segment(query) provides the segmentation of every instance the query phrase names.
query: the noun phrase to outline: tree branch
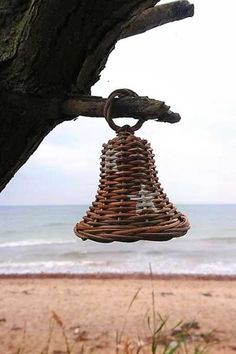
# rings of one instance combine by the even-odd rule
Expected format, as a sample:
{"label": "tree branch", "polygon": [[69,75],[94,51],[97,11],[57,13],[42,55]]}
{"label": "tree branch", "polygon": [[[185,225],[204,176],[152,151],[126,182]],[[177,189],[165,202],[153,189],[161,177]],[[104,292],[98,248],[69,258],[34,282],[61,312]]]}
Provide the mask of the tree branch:
{"label": "tree branch", "polygon": [[[112,118],[125,117],[132,117],[136,119],[142,118],[146,120],[152,119],[161,122],[175,123],[181,120],[180,115],[171,111],[167,105],[163,102],[158,100],[150,99],[147,97],[127,97],[123,98],[115,98],[112,111]],[[84,116],[93,117],[104,117],[103,112],[104,106],[106,101],[107,100],[101,97],[91,96],[79,96],[70,98],[64,102],[62,106],[62,110],[63,114],[67,117],[66,120],[73,119],[80,115]]]}
{"label": "tree branch", "polygon": [[153,7],[146,10],[141,14],[137,16],[132,18],[125,27],[121,35],[121,39],[136,35],[144,32],[167,23],[172,22],[194,16],[194,5],[185,0],[180,1],[176,1],[169,3]]}

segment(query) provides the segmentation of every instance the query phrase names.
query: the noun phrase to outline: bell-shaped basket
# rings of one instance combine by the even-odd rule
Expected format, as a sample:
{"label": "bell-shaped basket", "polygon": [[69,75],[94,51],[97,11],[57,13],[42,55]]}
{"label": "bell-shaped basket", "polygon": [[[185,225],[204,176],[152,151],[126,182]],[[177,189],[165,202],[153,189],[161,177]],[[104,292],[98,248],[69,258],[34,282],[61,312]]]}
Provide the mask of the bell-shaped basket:
{"label": "bell-shaped basket", "polygon": [[[134,242],[140,240],[161,241],[165,241],[185,235],[190,227],[187,217],[178,211],[174,205],[170,202],[161,185],[158,178],[154,159],[154,155],[149,143],[145,140],[134,135],[134,130],[138,129],[141,124],[136,124],[133,128],[126,126],[119,128],[112,122],[112,127],[117,131],[117,136],[106,144],[104,143],[101,157],[100,178],[99,188],[95,200],[92,204],[81,222],[77,223],[74,229],[76,235],[84,240],[89,239],[100,242],[111,242],[115,241],[126,242]],[[108,102],[109,104],[117,91],[115,91]]]}

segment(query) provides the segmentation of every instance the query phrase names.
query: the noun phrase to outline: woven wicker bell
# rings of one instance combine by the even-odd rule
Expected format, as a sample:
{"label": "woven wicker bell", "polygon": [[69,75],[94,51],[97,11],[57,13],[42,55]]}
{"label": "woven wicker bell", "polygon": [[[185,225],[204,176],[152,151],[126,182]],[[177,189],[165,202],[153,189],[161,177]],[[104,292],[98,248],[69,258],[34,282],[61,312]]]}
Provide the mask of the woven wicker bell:
{"label": "woven wicker bell", "polygon": [[111,106],[113,98],[117,96],[131,93],[136,95],[133,91],[127,90],[116,90],[109,97],[105,106],[105,116],[109,124],[116,132],[117,136],[103,145],[101,160],[100,177],[100,183],[96,198],[86,215],[80,223],[77,223],[74,229],[76,235],[84,240],[89,239],[100,242],[111,242],[115,241],[126,242],[132,242],[140,240],[162,241],[166,241],[176,237],[185,235],[190,227],[189,223],[185,215],[181,214],[169,200],[162,188],[157,175],[153,153],[149,143],[145,140],[138,137],[134,136],[134,131],[138,129],[142,125],[143,121],[138,121],[134,127],[126,126],[119,128],[110,118]]}

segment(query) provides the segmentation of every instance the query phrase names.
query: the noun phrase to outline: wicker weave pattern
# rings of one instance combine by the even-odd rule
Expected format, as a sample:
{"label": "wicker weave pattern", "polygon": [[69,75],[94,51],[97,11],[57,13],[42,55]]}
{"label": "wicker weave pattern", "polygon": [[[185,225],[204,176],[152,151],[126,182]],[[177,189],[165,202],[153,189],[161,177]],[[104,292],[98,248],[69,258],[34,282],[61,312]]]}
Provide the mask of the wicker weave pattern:
{"label": "wicker weave pattern", "polygon": [[100,242],[110,242],[115,241],[128,242],[132,242],[140,240],[163,241],[169,240],[174,237],[182,236],[186,233],[190,226],[186,216],[177,211],[174,205],[169,200],[162,188],[156,173],[154,157],[150,144],[145,140],[134,136],[132,129],[125,127],[116,132],[118,136],[103,145],[101,160],[101,166],[100,183],[96,198],[83,220],[74,227],[75,234],[85,240],[90,239]]}

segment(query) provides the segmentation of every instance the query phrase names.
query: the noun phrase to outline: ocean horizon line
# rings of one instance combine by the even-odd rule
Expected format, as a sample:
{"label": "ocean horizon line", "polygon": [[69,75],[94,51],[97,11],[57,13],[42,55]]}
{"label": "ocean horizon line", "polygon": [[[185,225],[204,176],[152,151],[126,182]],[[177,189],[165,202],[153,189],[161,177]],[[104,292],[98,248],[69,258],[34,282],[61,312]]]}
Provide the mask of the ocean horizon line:
{"label": "ocean horizon line", "polygon": [[[76,206],[81,207],[85,206],[89,206],[91,202],[87,202],[89,203],[76,204],[70,203],[72,204],[0,204],[0,207],[57,207]],[[205,206],[231,206],[229,205],[235,206],[236,204],[236,202],[234,203],[193,203],[179,202],[181,203],[172,203],[175,205],[187,205],[192,206],[190,205]]]}

